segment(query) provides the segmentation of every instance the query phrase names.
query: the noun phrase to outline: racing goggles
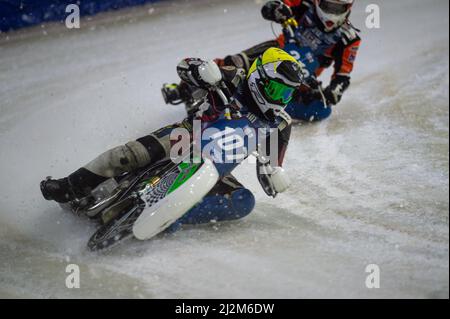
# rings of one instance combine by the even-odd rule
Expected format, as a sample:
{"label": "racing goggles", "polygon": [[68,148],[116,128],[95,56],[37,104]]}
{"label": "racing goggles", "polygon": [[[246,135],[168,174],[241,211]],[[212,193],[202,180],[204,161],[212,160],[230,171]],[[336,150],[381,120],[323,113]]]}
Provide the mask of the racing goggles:
{"label": "racing goggles", "polygon": [[264,84],[264,91],[266,99],[271,103],[272,103],[284,106],[288,104],[292,100],[294,93],[296,89],[293,87],[285,84],[278,80],[274,79],[267,79]]}
{"label": "racing goggles", "polygon": [[[293,98],[294,94],[298,87],[284,83],[281,79],[274,78],[269,76],[263,67],[261,59],[257,59],[257,70],[260,76],[260,78],[256,81],[260,91],[263,93],[266,99],[269,103],[279,105],[283,107],[287,106]],[[281,71],[281,67],[279,70]]]}
{"label": "racing goggles", "polygon": [[341,15],[345,13],[350,9],[351,5],[352,4],[342,4],[325,0],[321,0],[319,5],[320,7],[325,13],[330,14],[337,15]]}

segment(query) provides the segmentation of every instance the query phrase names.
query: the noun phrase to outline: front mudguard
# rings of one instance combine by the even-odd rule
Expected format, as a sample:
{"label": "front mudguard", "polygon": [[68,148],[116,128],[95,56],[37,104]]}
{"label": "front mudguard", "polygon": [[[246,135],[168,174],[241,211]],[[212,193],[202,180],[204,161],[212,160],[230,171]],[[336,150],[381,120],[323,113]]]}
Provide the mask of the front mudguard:
{"label": "front mudguard", "polygon": [[[169,227],[180,218],[194,206],[203,199],[215,185],[219,179],[219,174],[214,164],[209,159],[205,159],[200,168],[189,178],[159,201],[155,203],[148,202],[144,210],[134,224],[132,230],[135,237],[140,240],[147,240],[162,232]],[[184,172],[179,173],[184,175]]]}

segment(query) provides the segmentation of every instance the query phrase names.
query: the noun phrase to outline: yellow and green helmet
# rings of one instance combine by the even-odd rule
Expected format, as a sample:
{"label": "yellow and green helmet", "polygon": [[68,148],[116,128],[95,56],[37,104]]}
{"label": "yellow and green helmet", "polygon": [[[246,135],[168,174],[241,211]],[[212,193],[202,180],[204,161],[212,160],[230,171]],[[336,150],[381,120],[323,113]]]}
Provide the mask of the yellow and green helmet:
{"label": "yellow and green helmet", "polygon": [[249,88],[254,100],[264,114],[271,111],[278,112],[285,108],[291,101],[296,91],[304,81],[304,65],[286,52],[277,48],[271,48],[266,51],[258,58],[254,62],[250,68],[247,77]]}

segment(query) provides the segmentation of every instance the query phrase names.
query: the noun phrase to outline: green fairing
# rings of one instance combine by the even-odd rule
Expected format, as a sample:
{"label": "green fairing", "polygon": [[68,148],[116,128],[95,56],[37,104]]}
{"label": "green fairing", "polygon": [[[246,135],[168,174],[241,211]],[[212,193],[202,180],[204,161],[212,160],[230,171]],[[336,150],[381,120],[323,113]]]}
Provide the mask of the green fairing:
{"label": "green fairing", "polygon": [[175,181],[169,190],[168,193],[169,194],[176,190],[177,189],[193,176],[201,165],[201,164],[182,163],[179,165],[180,173]]}

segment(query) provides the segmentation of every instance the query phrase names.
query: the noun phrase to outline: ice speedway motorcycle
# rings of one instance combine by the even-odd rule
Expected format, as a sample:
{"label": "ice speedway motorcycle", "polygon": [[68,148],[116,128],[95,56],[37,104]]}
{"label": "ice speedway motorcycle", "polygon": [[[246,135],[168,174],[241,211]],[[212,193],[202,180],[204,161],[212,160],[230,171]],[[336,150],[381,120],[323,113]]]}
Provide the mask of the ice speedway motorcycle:
{"label": "ice speedway motorcycle", "polygon": [[[109,248],[128,238],[134,237],[140,240],[147,240],[163,232],[204,198],[216,184],[222,176],[229,174],[242,160],[250,155],[254,155],[260,159],[257,143],[251,143],[251,134],[247,134],[253,128],[263,126],[252,114],[232,119],[227,108],[221,118],[213,123],[204,123],[207,129],[212,129],[213,134],[201,135],[201,157],[195,154],[193,145],[182,162],[165,159],[140,169],[106,181],[93,190],[89,196],[61,205],[64,209],[69,210],[79,215],[84,215],[99,222],[100,226],[88,241],[88,248],[93,251]],[[261,183],[266,193],[272,196],[276,195],[275,189],[287,189],[285,171],[270,171],[271,179]],[[219,81],[209,90],[214,90],[222,99],[225,105],[230,105],[230,97],[225,94],[225,84]],[[230,154],[242,159],[240,161],[224,161]],[[264,166],[266,160],[258,161],[260,166]],[[265,178],[264,175],[258,176],[260,181]],[[277,175],[281,177],[277,183]],[[239,131],[246,134],[235,133]],[[202,133],[206,130],[202,127]]]}
{"label": "ice speedway motorcycle", "polygon": [[[213,161],[209,158],[201,156],[200,162],[186,161],[178,164],[170,159],[163,160],[140,169],[106,181],[93,190],[88,197],[63,204],[63,208],[70,210],[78,215],[85,215],[99,222],[101,225],[88,241],[88,248],[95,251],[109,248],[128,238],[134,237],[140,240],[147,240],[166,230],[194,206],[203,199],[216,184],[220,178],[233,170],[239,163],[224,163]],[[296,37],[296,21],[284,24],[283,31],[285,35],[286,43],[284,50],[292,55],[305,65],[309,73],[313,75],[318,63],[309,48],[301,46]],[[257,147],[246,137],[216,134],[202,139],[201,144],[206,143],[218,146],[223,145],[223,140],[232,137],[243,142],[239,145],[234,145],[241,150],[228,149],[227,152],[234,151],[240,152],[245,151],[246,156],[253,155],[259,157]],[[223,117],[218,121],[208,124],[218,132],[230,133],[237,129],[251,128],[258,124],[255,119],[249,120],[246,116],[236,120],[230,120],[225,110]],[[276,194],[275,188],[287,187],[287,185],[272,185],[275,183],[284,184],[283,178],[277,179],[276,174],[271,174],[271,180],[262,183],[265,192],[270,195]],[[230,99],[222,89],[225,85],[219,82],[209,89],[214,90],[222,99],[225,105],[229,105]],[[327,104],[319,82],[312,75],[308,84],[322,95],[322,101],[314,102]],[[212,149],[212,153],[225,153],[224,149]],[[192,159],[192,153],[186,156]],[[265,175],[258,175],[259,180]],[[281,171],[275,173],[285,174]]]}
{"label": "ice speedway motorcycle", "polygon": [[133,172],[127,173],[117,178],[109,179],[94,189],[88,197],[73,201],[66,204],[60,204],[64,208],[70,210],[78,215],[84,215],[99,222],[100,226],[88,241],[88,248],[93,251],[105,249],[133,236],[140,240],[149,239],[162,232],[198,202],[209,192],[219,179],[219,173],[212,162],[206,159],[197,164],[186,163],[177,165],[169,159],[166,159]]}

